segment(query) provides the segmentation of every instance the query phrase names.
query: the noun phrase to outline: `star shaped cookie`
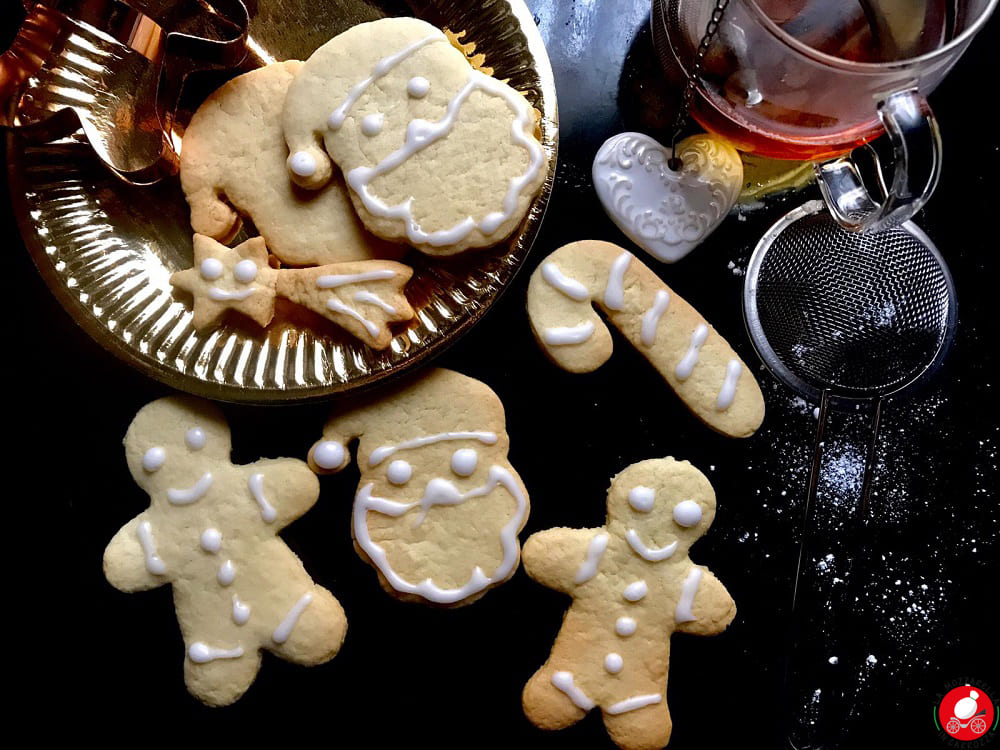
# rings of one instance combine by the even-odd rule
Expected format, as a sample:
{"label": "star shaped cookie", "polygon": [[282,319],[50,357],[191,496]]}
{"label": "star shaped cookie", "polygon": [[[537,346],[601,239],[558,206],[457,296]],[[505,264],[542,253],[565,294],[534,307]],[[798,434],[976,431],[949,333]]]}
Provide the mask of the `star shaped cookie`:
{"label": "star shaped cookie", "polygon": [[262,238],[252,238],[233,248],[229,248],[206,235],[194,234],[194,267],[173,274],[170,279],[171,285],[194,295],[193,324],[196,329],[208,328],[219,322],[226,310],[232,309],[250,318],[262,327],[267,326],[274,316],[277,281],[277,271],[269,266],[266,244]]}

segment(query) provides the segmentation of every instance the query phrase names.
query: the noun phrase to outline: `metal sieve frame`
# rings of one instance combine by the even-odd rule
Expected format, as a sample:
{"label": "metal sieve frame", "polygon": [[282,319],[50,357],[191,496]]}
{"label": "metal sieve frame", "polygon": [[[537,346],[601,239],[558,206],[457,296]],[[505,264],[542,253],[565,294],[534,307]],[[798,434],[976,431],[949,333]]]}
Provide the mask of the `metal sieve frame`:
{"label": "metal sieve frame", "polygon": [[[795,222],[827,210],[822,200],[811,200],[787,213],[768,229],[757,244],[748,264],[744,286],[743,304],[744,320],[752,343],[759,357],[776,378],[800,395],[814,403],[820,400],[825,389],[804,379],[787,367],[770,344],[763,328],[757,303],[759,273],[766,254],[780,234]],[[897,227],[926,247],[940,267],[946,284],[949,304],[944,328],[936,352],[923,368],[917,370],[913,376],[886,388],[834,392],[830,389],[832,397],[837,401],[858,402],[898,395],[938,369],[944,360],[953,342],[957,325],[957,297],[953,279],[947,264],[933,241],[913,222],[907,221]]]}

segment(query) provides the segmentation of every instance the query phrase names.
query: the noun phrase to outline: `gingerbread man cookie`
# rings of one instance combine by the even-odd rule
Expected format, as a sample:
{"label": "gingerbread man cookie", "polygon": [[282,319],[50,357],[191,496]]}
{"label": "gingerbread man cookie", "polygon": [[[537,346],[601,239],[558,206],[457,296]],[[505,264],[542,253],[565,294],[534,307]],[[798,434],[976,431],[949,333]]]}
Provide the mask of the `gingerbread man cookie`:
{"label": "gingerbread man cookie", "polygon": [[670,289],[653,272],[630,253],[617,245],[599,241],[580,241],[563,246],[547,257],[532,275],[529,283],[527,305],[531,326],[541,347],[557,365],[571,372],[589,372],[598,368],[611,356],[613,345],[610,331],[591,306],[596,303],[609,320],[654,367],[694,414],[716,431],[736,438],[752,435],[764,420],[765,403],[755,376],[720,334],[688,303]]}
{"label": "gingerbread man cookie", "polygon": [[194,231],[227,243],[241,227],[241,214],[249,216],[274,255],[290,265],[318,265],[337,262],[401,257],[406,248],[379,239],[365,230],[352,207],[342,176],[335,172],[324,189],[316,191],[302,190],[289,179],[285,165],[288,153],[282,130],[282,109],[287,88],[302,65],[300,61],[277,62],[234,78],[209,96],[194,114],[184,135],[180,161],[181,185],[191,209],[191,221]]}
{"label": "gingerbread man cookie", "polygon": [[430,255],[449,255],[471,248],[495,245],[510,235],[521,222],[546,176],[548,156],[536,137],[536,113],[523,95],[511,87],[473,67],[442,31],[417,18],[385,18],[353,27],[324,44],[307,60],[288,89],[284,107],[284,133],[289,149],[288,168],[293,179],[308,190],[325,186],[339,166],[345,176],[357,212],[368,230],[386,239],[407,242]]}
{"label": "gingerbread man cookie", "polygon": [[446,606],[468,604],[513,575],[520,558],[518,534],[528,518],[529,496],[507,457],[508,444],[503,406],[496,395],[483,383],[448,369],[432,369],[347,411],[333,415],[309,455],[310,465],[319,472],[340,472],[350,461],[347,443],[358,437],[357,461],[362,474],[353,510],[353,535],[358,553],[376,567],[384,590],[402,599]]}
{"label": "gingerbread man cookie", "polygon": [[713,489],[704,475],[687,462],[666,458],[635,463],[613,479],[608,494],[608,521],[598,529],[557,528],[534,534],[527,540],[523,553],[525,570],[534,580],[574,598],[547,660],[525,686],[522,703],[528,719],[543,729],[561,729],[578,721],[598,706],[612,740],[624,750],[652,750],[668,744],[672,725],[665,698],[671,634],[676,631],[705,635],[722,632],[735,617],[735,604],[722,584],[703,566],[694,565],[688,557],[689,547],[706,532],[714,517],[716,504]]}
{"label": "gingerbread man cookie", "polygon": [[209,706],[232,704],[247,690],[259,671],[262,649],[299,664],[314,665],[329,661],[340,649],[348,625],[342,608],[330,592],[316,584],[276,533],[308,510],[318,498],[318,480],[303,462],[287,458],[261,461],[239,467],[230,463],[230,430],[222,414],[211,404],[186,397],[171,397],[152,402],[137,413],[124,440],[127,463],[134,480],[150,496],[151,506],[123,527],[110,542],[104,554],[104,573],[111,584],[125,593],[172,584],[178,622],[185,643],[184,675],[189,692]]}

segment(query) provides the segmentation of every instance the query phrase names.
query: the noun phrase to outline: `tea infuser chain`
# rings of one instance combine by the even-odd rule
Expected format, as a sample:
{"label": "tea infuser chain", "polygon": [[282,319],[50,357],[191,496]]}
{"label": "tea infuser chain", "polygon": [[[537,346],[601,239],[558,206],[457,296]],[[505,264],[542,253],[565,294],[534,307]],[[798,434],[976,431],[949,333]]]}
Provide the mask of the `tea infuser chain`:
{"label": "tea infuser chain", "polygon": [[677,142],[686,122],[694,96],[696,83],[701,74],[705,58],[709,48],[717,33],[730,0],[717,0],[712,13],[695,54],[682,96],[682,100],[675,119],[671,139],[671,157],[667,164],[673,171],[679,171],[682,166],[682,160],[675,155]]}

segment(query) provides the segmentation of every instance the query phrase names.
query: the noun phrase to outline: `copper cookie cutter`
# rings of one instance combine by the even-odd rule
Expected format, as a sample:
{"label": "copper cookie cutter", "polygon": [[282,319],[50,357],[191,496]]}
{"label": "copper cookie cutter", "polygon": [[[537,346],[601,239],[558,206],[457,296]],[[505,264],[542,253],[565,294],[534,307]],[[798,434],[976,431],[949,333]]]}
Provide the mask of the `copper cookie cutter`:
{"label": "copper cookie cutter", "polygon": [[235,67],[246,57],[249,14],[242,0],[22,0],[27,16],[9,50],[0,57],[0,126],[34,142],[48,143],[80,130],[103,163],[122,180],[135,185],[151,184],[177,171],[178,149],[173,136],[175,112],[185,78],[194,71]]}

